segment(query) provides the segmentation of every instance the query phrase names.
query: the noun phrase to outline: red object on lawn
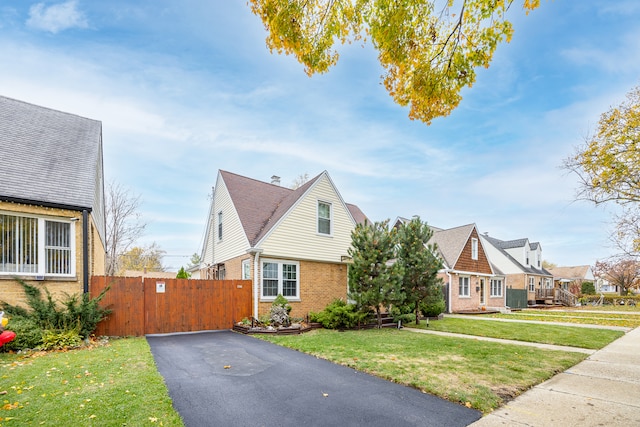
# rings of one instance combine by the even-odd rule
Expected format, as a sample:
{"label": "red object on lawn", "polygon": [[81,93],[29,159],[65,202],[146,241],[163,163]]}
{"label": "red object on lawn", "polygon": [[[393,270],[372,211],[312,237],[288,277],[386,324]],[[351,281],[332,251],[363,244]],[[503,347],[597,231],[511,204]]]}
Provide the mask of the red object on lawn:
{"label": "red object on lawn", "polygon": [[16,337],[16,333],[12,331],[6,331],[6,330],[1,333],[0,334],[0,346],[1,346],[11,341]]}

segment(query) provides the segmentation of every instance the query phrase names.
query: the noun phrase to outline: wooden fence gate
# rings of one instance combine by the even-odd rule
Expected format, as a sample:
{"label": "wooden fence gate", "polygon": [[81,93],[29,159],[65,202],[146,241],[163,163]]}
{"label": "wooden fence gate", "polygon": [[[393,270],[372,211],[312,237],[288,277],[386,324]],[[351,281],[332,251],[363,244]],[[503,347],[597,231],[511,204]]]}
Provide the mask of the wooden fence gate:
{"label": "wooden fence gate", "polygon": [[91,278],[90,293],[92,298],[97,296],[108,286],[110,287],[101,301],[100,306],[111,309],[112,313],[97,326],[96,335],[119,336],[141,336],[150,334],[228,329],[233,328],[233,323],[251,315],[252,299],[252,284],[250,280],[215,280],[157,279],[152,278],[95,276]]}

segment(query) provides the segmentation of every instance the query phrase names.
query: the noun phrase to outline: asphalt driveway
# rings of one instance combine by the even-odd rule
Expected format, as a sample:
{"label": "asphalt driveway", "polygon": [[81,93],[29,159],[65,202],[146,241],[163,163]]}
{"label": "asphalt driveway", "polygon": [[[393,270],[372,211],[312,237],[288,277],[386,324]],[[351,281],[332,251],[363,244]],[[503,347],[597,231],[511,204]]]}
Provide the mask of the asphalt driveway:
{"label": "asphalt driveway", "polygon": [[481,418],[480,412],[444,400],[437,397],[304,354],[248,336],[226,331],[208,332],[147,337],[159,371],[164,378],[174,405],[188,427],[215,426],[465,426]]}

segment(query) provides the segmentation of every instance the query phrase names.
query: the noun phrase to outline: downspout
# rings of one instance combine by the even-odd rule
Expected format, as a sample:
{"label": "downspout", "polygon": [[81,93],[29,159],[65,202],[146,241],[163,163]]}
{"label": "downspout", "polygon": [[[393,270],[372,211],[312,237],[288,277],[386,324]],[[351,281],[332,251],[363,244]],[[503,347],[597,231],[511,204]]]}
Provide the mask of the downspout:
{"label": "downspout", "polygon": [[258,277],[260,262],[260,254],[264,251],[261,249],[252,248],[247,251],[251,254],[254,254],[254,263],[253,286],[254,303],[253,306],[253,317],[258,320],[258,313],[259,291],[259,277]]}
{"label": "downspout", "polygon": [[453,285],[452,280],[451,273],[450,275],[450,270],[446,269],[445,272],[449,280],[448,292],[448,296],[447,305],[448,305],[447,310],[448,313],[451,313],[451,298],[452,292],[451,290]]}
{"label": "downspout", "polygon": [[88,212],[85,208],[82,212],[82,216],[83,220],[82,224],[83,242],[82,246],[83,256],[83,291],[85,294],[89,293],[89,259],[88,228]]}

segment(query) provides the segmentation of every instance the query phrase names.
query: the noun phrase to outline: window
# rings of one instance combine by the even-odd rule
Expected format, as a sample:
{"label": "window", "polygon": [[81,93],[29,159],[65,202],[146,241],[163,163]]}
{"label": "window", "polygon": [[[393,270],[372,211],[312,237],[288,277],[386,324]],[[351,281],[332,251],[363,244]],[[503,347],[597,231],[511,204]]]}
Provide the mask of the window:
{"label": "window", "polygon": [[459,296],[464,297],[468,297],[470,296],[470,292],[469,277],[465,277],[461,276],[460,278],[459,276]]}
{"label": "window", "polygon": [[218,214],[218,240],[222,240],[223,224],[222,212],[221,210]]}
{"label": "window", "polygon": [[248,259],[242,261],[242,278],[243,280],[247,280],[251,279],[251,261],[252,260]]}
{"label": "window", "polygon": [[478,258],[478,239],[474,238],[472,238],[471,243],[471,256],[473,260],[477,260]]}
{"label": "window", "polygon": [[75,274],[75,260],[74,227],[71,221],[53,221],[42,218],[0,214],[0,274],[6,273],[11,274],[19,273],[29,275],[50,275],[69,276]]}
{"label": "window", "polygon": [[491,279],[490,286],[490,296],[493,297],[502,297],[503,293],[502,288],[503,290],[502,283],[502,279]]}
{"label": "window", "polygon": [[262,297],[268,299],[275,298],[278,294],[282,294],[285,298],[292,299],[299,299],[299,263],[288,261],[265,260],[262,264]]}
{"label": "window", "polygon": [[326,202],[318,201],[318,207],[317,212],[318,214],[317,231],[320,234],[331,235],[331,204]]}
{"label": "window", "polygon": [[526,265],[529,265],[529,251],[526,251]]}
{"label": "window", "polygon": [[535,290],[535,278],[533,277],[529,277],[529,292],[534,292]]}
{"label": "window", "polygon": [[552,288],[551,281],[552,280],[548,278],[546,279],[545,280],[545,288],[550,289]]}

